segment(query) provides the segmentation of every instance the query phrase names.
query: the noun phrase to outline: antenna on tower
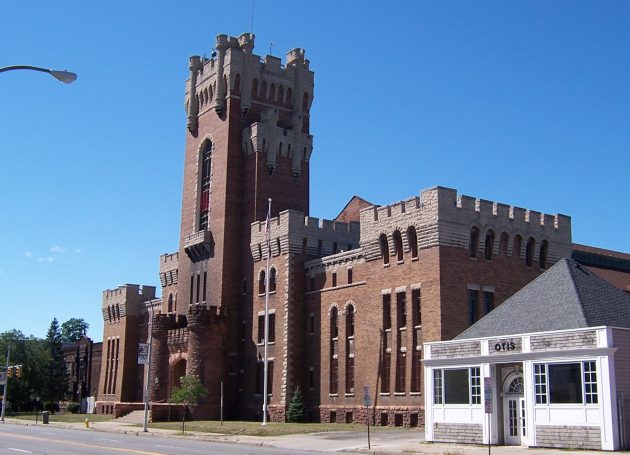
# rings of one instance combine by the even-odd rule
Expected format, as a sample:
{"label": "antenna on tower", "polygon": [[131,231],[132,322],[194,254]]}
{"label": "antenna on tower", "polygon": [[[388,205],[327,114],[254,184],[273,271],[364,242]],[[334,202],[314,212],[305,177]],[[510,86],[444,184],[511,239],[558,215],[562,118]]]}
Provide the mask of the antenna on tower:
{"label": "antenna on tower", "polygon": [[270,42],[269,49],[269,55],[272,55],[272,50],[274,43],[272,42]]}
{"label": "antenna on tower", "polygon": [[254,0],[251,0],[251,14],[250,29],[250,33],[253,34],[253,30],[254,14]]}

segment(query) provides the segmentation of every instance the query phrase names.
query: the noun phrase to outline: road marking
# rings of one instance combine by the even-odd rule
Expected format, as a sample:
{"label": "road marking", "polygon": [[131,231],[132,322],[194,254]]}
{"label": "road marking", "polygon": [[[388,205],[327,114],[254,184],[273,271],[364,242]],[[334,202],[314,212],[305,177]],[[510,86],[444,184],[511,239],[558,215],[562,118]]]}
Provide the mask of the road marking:
{"label": "road marking", "polygon": [[185,447],[169,445],[156,444],[155,446],[157,447],[166,448],[178,449],[182,450],[186,450],[186,448]]}
{"label": "road marking", "polygon": [[[71,445],[75,446],[93,448],[97,447],[99,448],[117,452],[121,452],[132,453],[142,455],[163,455],[162,453],[137,449],[112,447],[95,444],[90,444],[71,441],[50,439],[31,436],[19,435],[15,434],[11,434],[10,437],[32,440],[40,441],[44,440],[48,443],[54,443]],[[19,449],[11,449],[21,451],[23,451]]]}
{"label": "road marking", "polygon": [[33,452],[26,450],[15,448],[8,447],[8,448],[6,449],[20,452],[29,453],[33,453]]}
{"label": "road marking", "polygon": [[100,438],[96,440],[99,440],[97,441],[113,442],[119,442],[119,440],[113,439]]}

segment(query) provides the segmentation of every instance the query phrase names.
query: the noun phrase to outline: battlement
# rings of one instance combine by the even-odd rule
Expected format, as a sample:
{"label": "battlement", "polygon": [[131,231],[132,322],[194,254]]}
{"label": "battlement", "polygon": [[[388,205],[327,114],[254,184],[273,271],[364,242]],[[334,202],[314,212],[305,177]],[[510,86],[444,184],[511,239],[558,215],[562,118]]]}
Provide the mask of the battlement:
{"label": "battlement", "polygon": [[152,286],[132,284],[123,284],[114,289],[104,290],[103,293],[103,306],[111,302],[119,303],[123,301],[131,301],[146,302],[147,300],[151,300],[155,298],[156,287]]}
{"label": "battlement", "polygon": [[[292,253],[319,256],[325,256],[357,248],[360,232],[359,224],[354,222],[345,223],[305,216],[302,212],[291,210],[286,210],[270,220],[271,230],[271,243],[272,255]],[[265,254],[265,221],[257,221],[251,224],[251,242],[250,247],[255,261],[262,259]]]}
{"label": "battlement", "polygon": [[245,114],[250,110],[253,101],[266,106],[272,105],[292,113],[291,125],[300,130],[304,122],[302,116],[308,117],[313,97],[314,77],[303,49],[296,48],[287,53],[285,66],[279,57],[268,55],[263,59],[252,52],[254,47],[254,35],[246,33],[237,38],[226,35],[218,35],[213,53],[210,59],[198,56],[192,56],[189,63],[190,77],[187,83],[185,106],[188,114],[188,127],[191,132],[197,131],[199,114],[212,109],[222,116],[226,97],[236,97],[241,99],[241,108]]}
{"label": "battlement", "polygon": [[361,229],[361,245],[365,248],[367,261],[380,256],[379,237],[385,233],[390,251],[394,251],[392,233],[398,230],[401,234],[404,249],[408,249],[409,243],[406,231],[411,227],[415,228],[419,248],[428,248],[434,246],[452,246],[468,248],[471,229],[475,226],[482,234],[481,248],[486,232],[491,231],[495,234],[496,248],[498,252],[498,237],[504,233],[511,239],[517,235],[524,239],[531,237],[538,243],[544,240],[555,245],[550,248],[550,260],[570,256],[571,230],[571,218],[561,214],[551,215],[506,204],[464,195],[458,195],[456,190],[438,186],[422,191],[419,196],[389,205],[368,207],[360,211]]}
{"label": "battlement", "polygon": [[160,256],[160,268],[159,266],[160,282],[162,287],[170,286],[176,284],[178,281],[178,273],[179,261],[178,252],[170,254],[164,254]]}

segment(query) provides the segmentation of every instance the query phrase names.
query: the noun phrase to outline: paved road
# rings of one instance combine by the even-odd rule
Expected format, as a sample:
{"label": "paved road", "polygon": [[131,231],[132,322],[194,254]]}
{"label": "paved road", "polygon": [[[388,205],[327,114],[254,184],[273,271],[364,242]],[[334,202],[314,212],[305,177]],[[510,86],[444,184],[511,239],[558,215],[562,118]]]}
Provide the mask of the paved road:
{"label": "paved road", "polygon": [[245,445],[211,442],[202,440],[177,438],[169,439],[160,436],[150,437],[140,437],[135,434],[109,433],[102,432],[84,431],[76,429],[5,424],[0,426],[0,455],[10,454],[12,455],[27,454],[66,455],[163,455],[168,454],[205,455],[209,454],[272,455],[314,454],[310,451],[257,446],[249,444]]}

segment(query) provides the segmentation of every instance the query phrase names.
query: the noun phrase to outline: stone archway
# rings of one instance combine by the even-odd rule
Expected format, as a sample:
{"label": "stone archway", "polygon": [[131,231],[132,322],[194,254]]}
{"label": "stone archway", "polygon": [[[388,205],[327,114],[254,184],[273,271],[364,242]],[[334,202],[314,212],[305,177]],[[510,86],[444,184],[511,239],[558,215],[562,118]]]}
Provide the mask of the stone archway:
{"label": "stone archway", "polygon": [[180,378],[186,375],[186,368],[187,362],[185,358],[180,358],[171,364],[171,366],[169,369],[169,389],[168,396],[170,400],[170,396],[171,398],[172,391],[180,386]]}

